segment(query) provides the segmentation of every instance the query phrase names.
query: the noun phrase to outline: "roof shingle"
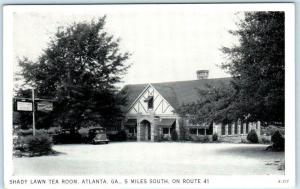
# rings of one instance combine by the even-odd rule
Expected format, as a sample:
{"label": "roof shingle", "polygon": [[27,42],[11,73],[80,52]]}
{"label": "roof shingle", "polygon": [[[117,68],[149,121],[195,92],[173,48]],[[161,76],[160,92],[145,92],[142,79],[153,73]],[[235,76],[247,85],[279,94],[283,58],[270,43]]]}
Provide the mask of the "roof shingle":
{"label": "roof shingle", "polygon": [[[151,83],[152,86],[168,101],[173,108],[176,108],[181,105],[196,102],[202,98],[199,94],[199,90],[207,88],[209,86],[216,87],[220,87],[226,85],[230,83],[231,78],[215,78],[213,79],[204,79],[198,80],[180,81],[171,82],[155,83]],[[145,88],[149,84],[137,84],[135,85],[127,85],[121,90],[127,92],[127,110],[130,106]]]}

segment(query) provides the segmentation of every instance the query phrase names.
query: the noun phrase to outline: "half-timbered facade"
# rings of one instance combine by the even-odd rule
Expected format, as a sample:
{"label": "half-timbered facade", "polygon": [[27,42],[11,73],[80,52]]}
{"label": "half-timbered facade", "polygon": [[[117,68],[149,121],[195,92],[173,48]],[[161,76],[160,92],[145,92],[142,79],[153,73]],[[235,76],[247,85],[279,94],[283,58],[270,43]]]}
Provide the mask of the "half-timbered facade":
{"label": "half-timbered facade", "polygon": [[217,133],[221,138],[245,136],[251,129],[260,130],[260,123],[245,123],[235,122],[237,123],[227,125],[214,123],[196,125],[190,124],[188,117],[180,117],[176,112],[176,108],[180,105],[198,101],[201,96],[199,96],[199,90],[209,86],[215,86],[215,87],[229,84],[230,78],[221,78],[219,79],[204,79],[188,81],[184,81],[160,83],[129,85],[124,87],[123,91],[126,91],[128,98],[128,105],[126,108],[125,120],[123,122],[123,126],[125,129],[129,138],[139,141],[158,141],[171,138],[171,133],[176,133],[177,139],[185,139],[191,136],[196,136],[207,135],[211,137],[213,133]]}
{"label": "half-timbered facade", "polygon": [[159,140],[164,137],[169,137],[172,130],[177,130],[179,133],[179,117],[174,111],[174,107],[158,92],[152,84],[148,84],[138,96],[130,105],[127,112],[126,117],[125,127],[128,131],[129,136],[135,137],[139,141],[145,141],[149,140],[154,141]]}

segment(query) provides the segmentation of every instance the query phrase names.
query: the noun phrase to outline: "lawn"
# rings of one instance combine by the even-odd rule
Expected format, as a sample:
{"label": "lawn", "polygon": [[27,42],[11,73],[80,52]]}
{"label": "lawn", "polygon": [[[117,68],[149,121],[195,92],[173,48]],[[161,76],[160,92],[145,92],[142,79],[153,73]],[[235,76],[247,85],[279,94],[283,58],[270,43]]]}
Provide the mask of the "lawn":
{"label": "lawn", "polygon": [[284,152],[277,152],[263,151],[268,146],[259,144],[214,144],[210,143],[204,144],[186,142],[182,143],[168,142],[162,143],[140,142],[125,142],[121,143],[111,143],[107,145],[91,145],[87,144],[65,145],[55,145],[53,149],[62,153],[54,156],[29,157],[17,158],[13,159],[15,175],[37,175],[54,176],[63,175],[123,175],[143,175],[147,176],[170,175],[255,175],[284,174],[284,170],[278,170],[274,162],[284,161]]}

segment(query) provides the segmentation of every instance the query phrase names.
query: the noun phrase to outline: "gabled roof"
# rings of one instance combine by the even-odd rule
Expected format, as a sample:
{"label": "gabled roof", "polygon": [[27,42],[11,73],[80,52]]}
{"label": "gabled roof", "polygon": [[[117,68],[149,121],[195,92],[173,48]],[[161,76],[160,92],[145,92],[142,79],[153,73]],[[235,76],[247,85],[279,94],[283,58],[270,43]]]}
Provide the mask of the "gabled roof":
{"label": "gabled roof", "polygon": [[127,103],[125,108],[124,106],[124,111],[127,111],[130,106],[136,99],[140,94],[148,85],[149,84],[135,84],[131,85],[126,85],[122,88],[121,93],[126,94],[127,98]]}
{"label": "gabled roof", "polygon": [[[213,79],[203,79],[199,80],[179,81],[172,82],[154,83],[150,83],[168,102],[174,109],[181,105],[199,101],[200,99],[199,90],[207,88],[208,86],[219,87],[226,85],[230,83],[231,78],[217,78]],[[127,97],[127,110],[132,104],[140,94],[149,84],[136,84],[134,85],[126,85],[121,91],[126,91]]]}

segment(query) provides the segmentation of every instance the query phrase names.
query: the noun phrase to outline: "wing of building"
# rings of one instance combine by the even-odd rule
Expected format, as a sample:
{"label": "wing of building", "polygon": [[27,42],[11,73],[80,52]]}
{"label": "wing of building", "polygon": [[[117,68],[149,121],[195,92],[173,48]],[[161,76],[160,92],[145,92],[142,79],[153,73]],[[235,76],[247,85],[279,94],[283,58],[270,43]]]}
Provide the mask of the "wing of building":
{"label": "wing of building", "polygon": [[225,125],[214,123],[199,125],[192,125],[187,118],[182,117],[176,113],[176,109],[181,105],[196,102],[202,99],[198,90],[204,90],[209,87],[217,87],[229,85],[231,78],[225,78],[209,79],[198,77],[198,80],[182,81],[158,83],[127,85],[121,91],[126,93],[128,102],[125,111],[125,118],[122,125],[130,139],[141,141],[153,141],[170,140],[175,137],[180,140],[203,135],[207,136],[211,139],[212,134],[216,133],[221,136],[238,136],[248,133],[250,129],[254,129],[259,127],[259,124],[250,124],[234,123],[229,125]]}

